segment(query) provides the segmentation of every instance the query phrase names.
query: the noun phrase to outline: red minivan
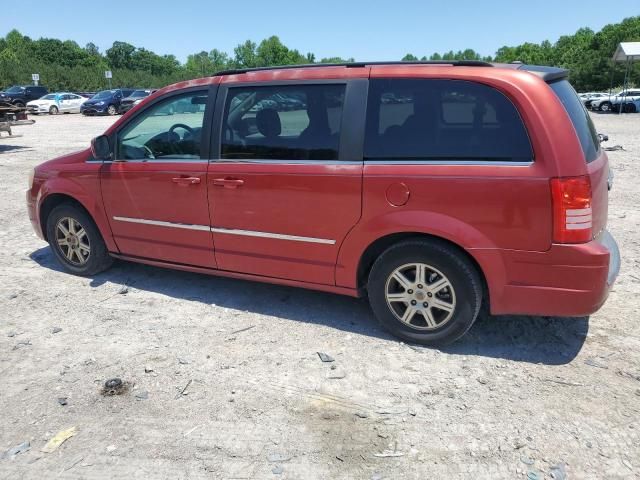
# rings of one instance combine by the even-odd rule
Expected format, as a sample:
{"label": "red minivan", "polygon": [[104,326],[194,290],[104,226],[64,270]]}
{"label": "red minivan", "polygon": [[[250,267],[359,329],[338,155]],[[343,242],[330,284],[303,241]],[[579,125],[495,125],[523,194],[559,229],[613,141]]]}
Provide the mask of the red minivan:
{"label": "red minivan", "polygon": [[37,234],[48,242],[58,260],[71,274],[94,275],[110,266],[114,258],[191,271],[303,287],[354,296],[367,296],[377,318],[389,331],[406,340],[430,345],[450,343],[470,329],[483,304],[494,314],[574,316],[591,314],[601,307],[618,273],[620,260],[616,242],[606,230],[609,178],[608,160],[588,114],[560,68],[462,61],[421,63],[363,63],[286,67],[228,71],[206,78],[171,85],[148,97],[92,142],[92,147],[36,166],[27,195],[29,216]]}

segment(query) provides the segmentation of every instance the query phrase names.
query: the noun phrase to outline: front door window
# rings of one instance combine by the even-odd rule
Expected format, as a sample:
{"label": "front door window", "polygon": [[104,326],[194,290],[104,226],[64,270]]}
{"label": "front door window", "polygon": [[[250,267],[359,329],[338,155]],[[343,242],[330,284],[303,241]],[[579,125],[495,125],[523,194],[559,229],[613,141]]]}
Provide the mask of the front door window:
{"label": "front door window", "polygon": [[137,117],[118,134],[117,147],[117,158],[125,160],[155,159],[164,160],[192,160],[201,158],[202,144],[202,131],[204,122],[207,97],[207,91],[199,91],[173,97],[150,107]]}

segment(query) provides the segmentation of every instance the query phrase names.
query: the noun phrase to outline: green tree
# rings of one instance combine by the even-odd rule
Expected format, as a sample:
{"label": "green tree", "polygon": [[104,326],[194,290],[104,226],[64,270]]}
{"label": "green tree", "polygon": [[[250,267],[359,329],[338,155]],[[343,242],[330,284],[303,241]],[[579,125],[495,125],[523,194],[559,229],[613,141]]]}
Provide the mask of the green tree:
{"label": "green tree", "polygon": [[242,44],[240,44],[234,48],[234,59],[233,63],[236,68],[250,68],[259,66],[258,61],[256,50],[257,44],[251,40],[247,40]]}
{"label": "green tree", "polygon": [[107,61],[111,67],[127,69],[132,67],[132,56],[136,49],[136,47],[128,43],[119,41],[115,41],[112,46],[106,52]]}

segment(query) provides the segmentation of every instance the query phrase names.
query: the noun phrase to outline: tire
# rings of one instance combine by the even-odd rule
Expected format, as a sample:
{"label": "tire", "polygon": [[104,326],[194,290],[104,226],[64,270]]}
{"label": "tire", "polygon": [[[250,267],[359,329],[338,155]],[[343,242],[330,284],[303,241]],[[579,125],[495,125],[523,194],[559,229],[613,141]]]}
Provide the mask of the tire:
{"label": "tire", "polygon": [[21,108],[24,108],[26,104],[21,101],[15,101],[14,104],[14,106]]}
{"label": "tire", "polygon": [[52,115],[57,115],[59,113],[59,109],[55,106],[51,106],[49,110],[49,114]]}
{"label": "tire", "polygon": [[611,108],[612,106],[610,102],[605,102],[601,104],[599,109],[603,112],[607,112],[611,111]]}
{"label": "tire", "polygon": [[109,105],[107,109],[107,113],[108,115],[113,116],[117,113],[117,110],[115,106],[113,105]]}
{"label": "tire", "polygon": [[[482,282],[479,274],[471,262],[455,249],[442,242],[430,240],[409,240],[398,243],[386,250],[375,262],[370,271],[368,282],[368,294],[370,304],[375,315],[383,327],[394,335],[404,340],[430,346],[442,346],[453,342],[461,337],[470,329],[478,315],[482,302]],[[423,265],[423,283],[415,277],[416,265]],[[406,317],[406,314],[412,306],[412,301],[420,311]],[[404,287],[396,280],[398,272],[403,276]],[[409,322],[403,321],[400,316],[410,319]],[[388,300],[387,293],[396,298]]]}
{"label": "tire", "polygon": [[[76,275],[85,276],[95,275],[109,268],[113,264],[113,259],[109,254],[103,239],[96,225],[89,215],[82,209],[71,204],[61,204],[54,208],[48,216],[46,224],[47,238],[55,257],[65,270]],[[65,238],[64,229],[69,233],[85,231],[85,235],[70,235]],[[58,242],[58,238],[67,243]],[[70,225],[71,220],[76,223]],[[88,247],[88,252],[84,247]]]}

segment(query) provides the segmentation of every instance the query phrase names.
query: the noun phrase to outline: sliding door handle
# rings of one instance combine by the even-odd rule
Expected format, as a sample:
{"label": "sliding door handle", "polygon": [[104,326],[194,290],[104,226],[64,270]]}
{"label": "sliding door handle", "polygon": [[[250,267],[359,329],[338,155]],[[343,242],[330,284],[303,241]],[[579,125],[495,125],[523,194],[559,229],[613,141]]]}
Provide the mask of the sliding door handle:
{"label": "sliding door handle", "polygon": [[241,186],[244,184],[244,180],[240,179],[230,178],[218,178],[213,180],[213,185],[220,186],[221,186],[225,188],[236,188]]}

